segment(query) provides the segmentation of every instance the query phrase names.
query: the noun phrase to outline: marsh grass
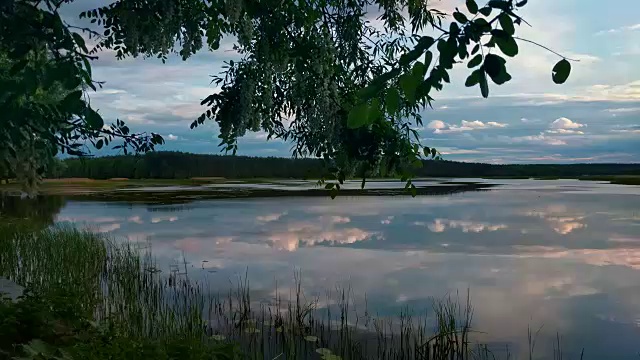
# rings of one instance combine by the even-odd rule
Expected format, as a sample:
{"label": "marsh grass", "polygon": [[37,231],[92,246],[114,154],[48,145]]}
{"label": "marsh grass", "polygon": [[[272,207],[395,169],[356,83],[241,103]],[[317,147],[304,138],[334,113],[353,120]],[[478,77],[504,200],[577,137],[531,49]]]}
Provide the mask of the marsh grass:
{"label": "marsh grass", "polygon": [[586,181],[607,181],[612,184],[623,185],[640,185],[640,175],[615,175],[611,176],[584,176],[579,178],[579,180]]}
{"label": "marsh grass", "polygon": [[[305,295],[301,274],[295,274],[294,288],[283,292],[276,288],[271,299],[254,299],[246,276],[239,278],[227,292],[221,294],[210,288],[206,280],[198,282],[189,277],[187,263],[172,265],[168,273],[158,268],[149,251],[132,244],[114,242],[102,236],[70,227],[56,227],[33,233],[16,232],[0,237],[0,274],[42,295],[64,293],[76,302],[80,313],[114,329],[122,336],[167,341],[182,339],[186,342],[229,342],[237,344],[247,359],[423,359],[428,360],[513,359],[508,347],[499,352],[492,346],[474,341],[473,314],[469,294],[457,294],[437,300],[425,314],[417,315],[407,309],[396,317],[390,318],[375,316],[366,308],[357,308],[350,288],[338,288],[322,297]],[[552,359],[563,358],[558,337],[558,345]],[[535,358],[532,345],[529,358]]]}

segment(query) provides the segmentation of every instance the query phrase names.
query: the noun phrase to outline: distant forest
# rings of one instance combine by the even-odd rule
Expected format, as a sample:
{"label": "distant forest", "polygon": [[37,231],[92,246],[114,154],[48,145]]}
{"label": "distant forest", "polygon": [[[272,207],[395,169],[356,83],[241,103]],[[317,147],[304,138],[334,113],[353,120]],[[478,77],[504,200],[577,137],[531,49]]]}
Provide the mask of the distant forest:
{"label": "distant forest", "polygon": [[[195,177],[255,178],[282,178],[313,179],[320,178],[325,172],[323,161],[316,159],[303,159],[214,155],[176,152],[152,152],[141,156],[127,155],[64,160],[63,165],[53,177],[78,177],[98,179],[120,178],[141,179],[183,179]],[[640,164],[540,164],[504,165],[426,160],[423,167],[417,170],[417,177],[572,177],[606,175],[640,175]]]}

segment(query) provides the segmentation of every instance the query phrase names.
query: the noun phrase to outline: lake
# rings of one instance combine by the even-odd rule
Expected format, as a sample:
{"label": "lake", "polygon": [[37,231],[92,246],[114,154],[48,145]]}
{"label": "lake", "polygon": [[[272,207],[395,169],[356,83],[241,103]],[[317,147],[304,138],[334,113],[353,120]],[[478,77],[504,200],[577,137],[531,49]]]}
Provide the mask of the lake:
{"label": "lake", "polygon": [[[170,265],[180,264],[193,277],[206,279],[213,290],[226,291],[240,277],[248,276],[253,300],[269,301],[276,288],[286,293],[292,287],[296,270],[301,272],[306,294],[322,294],[339,286],[350,287],[356,305],[366,303],[369,311],[380,317],[394,317],[407,307],[419,313],[430,310],[430,298],[459,293],[464,297],[470,291],[474,327],[487,341],[511,345],[521,353],[526,346],[528,326],[535,332],[541,328],[536,347],[544,351],[560,334],[564,349],[575,356],[584,348],[586,359],[637,359],[640,347],[640,187],[570,180],[545,181],[525,180],[490,180],[499,185],[487,190],[437,196],[403,196],[339,197],[333,200],[327,197],[290,197],[206,200],[164,205],[125,202],[65,201],[55,217],[55,222],[70,222],[150,247],[160,270],[168,271]],[[306,182],[282,183],[272,185],[279,188],[312,186]],[[383,182],[366,185],[375,187],[396,186],[400,183]]]}

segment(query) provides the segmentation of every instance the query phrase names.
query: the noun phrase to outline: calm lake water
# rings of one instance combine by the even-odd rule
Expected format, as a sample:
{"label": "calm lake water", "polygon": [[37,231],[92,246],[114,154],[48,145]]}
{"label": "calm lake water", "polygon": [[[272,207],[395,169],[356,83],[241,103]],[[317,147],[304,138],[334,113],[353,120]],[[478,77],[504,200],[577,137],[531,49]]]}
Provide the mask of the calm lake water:
{"label": "calm lake water", "polygon": [[190,276],[206,277],[214,289],[227,290],[230,283],[247,272],[254,299],[267,299],[272,296],[276,281],[280,290],[292,287],[295,270],[301,270],[305,292],[312,294],[350,285],[356,302],[363,303],[366,295],[369,311],[384,317],[396,315],[407,306],[418,312],[429,310],[429,298],[470,291],[474,314],[474,327],[490,340],[526,346],[527,326],[535,331],[542,326],[537,349],[550,348],[557,331],[562,337],[563,347],[576,354],[585,347],[585,359],[637,359],[640,352],[640,187],[573,181],[495,180],[502,185],[488,191],[463,193],[447,196],[399,197],[277,198],[197,201],[179,205],[145,205],[141,204],[67,201],[54,219],[59,222],[72,222],[136,242],[149,242],[162,270],[186,260]]}

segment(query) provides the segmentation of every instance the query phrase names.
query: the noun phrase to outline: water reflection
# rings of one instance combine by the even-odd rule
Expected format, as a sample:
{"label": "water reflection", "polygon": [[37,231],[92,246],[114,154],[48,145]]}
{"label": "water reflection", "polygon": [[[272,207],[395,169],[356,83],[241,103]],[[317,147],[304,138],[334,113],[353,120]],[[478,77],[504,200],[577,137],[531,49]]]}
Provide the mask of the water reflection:
{"label": "water reflection", "polygon": [[72,221],[89,225],[133,241],[150,243],[161,267],[185,259],[193,266],[190,275],[206,278],[213,288],[227,289],[229,282],[248,268],[252,291],[265,296],[272,294],[275,282],[286,289],[292,282],[294,269],[302,269],[307,293],[321,293],[340,284],[351,284],[356,298],[363,302],[366,293],[369,308],[380,316],[395,316],[404,306],[423,311],[430,297],[470,288],[476,329],[486,332],[487,339],[519,343],[526,339],[527,325],[536,328],[544,324],[546,338],[540,340],[541,347],[558,332],[564,336],[565,347],[584,349],[589,358],[633,358],[637,357],[640,316],[640,189],[579,182],[538,182],[524,181],[486,192],[468,193],[450,196],[407,198],[396,197],[336,198],[290,198],[199,201],[163,214],[163,206],[119,203],[107,205],[96,202],[69,202],[59,214],[58,221]]}

